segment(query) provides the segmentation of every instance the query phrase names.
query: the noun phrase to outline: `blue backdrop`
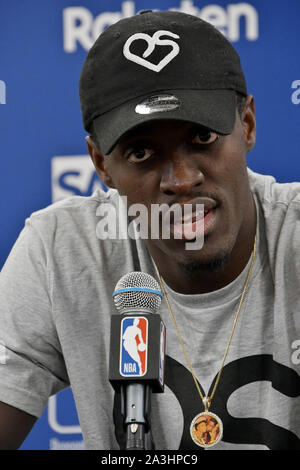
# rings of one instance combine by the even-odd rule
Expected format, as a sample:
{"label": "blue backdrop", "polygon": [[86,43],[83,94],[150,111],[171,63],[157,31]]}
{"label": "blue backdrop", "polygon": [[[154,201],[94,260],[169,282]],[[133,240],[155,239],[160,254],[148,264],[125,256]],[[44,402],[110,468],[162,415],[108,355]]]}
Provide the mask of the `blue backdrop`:
{"label": "blue backdrop", "polygon": [[[300,165],[299,158],[300,76],[299,53],[300,19],[300,0],[279,1],[275,0],[251,0],[247,2],[216,0],[212,3],[202,0],[139,0],[131,1],[109,0],[46,0],[42,2],[37,0],[0,0],[0,147],[1,151],[0,176],[1,231],[0,266],[1,268],[27,217],[34,211],[44,207],[52,202],[71,195],[89,195],[100,183],[87,155],[78,96],[78,81],[81,68],[88,50],[102,30],[108,25],[125,16],[130,16],[143,9],[176,9],[199,16],[216,25],[235,46],[240,54],[250,93],[255,96],[258,128],[256,148],[248,155],[248,165],[255,171],[274,175],[280,182],[299,181]],[[83,448],[82,438],[71,390],[69,389],[51,398],[47,408],[24,443],[21,449],[36,449]]]}

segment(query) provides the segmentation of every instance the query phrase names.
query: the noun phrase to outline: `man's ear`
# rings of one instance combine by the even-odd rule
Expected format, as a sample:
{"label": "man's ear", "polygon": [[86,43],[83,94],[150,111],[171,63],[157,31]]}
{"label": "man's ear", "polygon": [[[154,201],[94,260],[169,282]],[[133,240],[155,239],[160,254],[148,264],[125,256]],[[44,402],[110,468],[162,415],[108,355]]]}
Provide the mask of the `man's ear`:
{"label": "man's ear", "polygon": [[251,151],[254,146],[256,141],[256,125],[255,110],[255,106],[254,99],[252,95],[247,95],[244,107],[241,118],[244,131],[244,135],[247,148],[247,151]]}
{"label": "man's ear", "polygon": [[105,165],[105,160],[103,155],[101,151],[90,136],[88,136],[85,138],[87,145],[88,151],[90,155],[98,175],[105,185],[111,188],[115,187]]}

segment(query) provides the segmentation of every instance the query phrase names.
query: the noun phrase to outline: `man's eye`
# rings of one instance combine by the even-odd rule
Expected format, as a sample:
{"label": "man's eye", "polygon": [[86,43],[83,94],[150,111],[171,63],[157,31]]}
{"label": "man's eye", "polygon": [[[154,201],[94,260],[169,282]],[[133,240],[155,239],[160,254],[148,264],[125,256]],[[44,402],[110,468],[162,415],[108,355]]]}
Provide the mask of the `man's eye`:
{"label": "man's eye", "polygon": [[218,135],[215,133],[211,131],[207,131],[203,132],[198,132],[194,137],[192,140],[192,143],[197,144],[208,144],[212,143],[218,139]]}
{"label": "man's eye", "polygon": [[144,149],[138,149],[129,151],[127,155],[127,158],[130,162],[135,163],[140,163],[146,160],[151,157],[154,153],[154,150],[152,149],[146,149],[142,148]]}

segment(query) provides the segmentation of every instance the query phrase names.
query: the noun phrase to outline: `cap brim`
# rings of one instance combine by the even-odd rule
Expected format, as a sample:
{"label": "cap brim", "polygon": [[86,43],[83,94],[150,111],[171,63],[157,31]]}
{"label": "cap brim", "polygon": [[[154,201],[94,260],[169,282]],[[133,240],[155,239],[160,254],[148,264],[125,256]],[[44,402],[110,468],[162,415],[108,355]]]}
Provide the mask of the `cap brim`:
{"label": "cap brim", "polygon": [[153,112],[149,114],[140,114],[135,111],[137,105],[141,103],[146,97],[139,97],[127,102],[120,106],[98,117],[94,121],[94,130],[97,136],[101,150],[104,155],[111,153],[114,147],[118,142],[127,132],[135,127],[147,122],[155,120],[179,120],[196,123],[208,128],[217,133],[224,135],[230,134],[233,130],[235,122],[236,108],[236,92],[233,90],[163,90],[165,91],[155,92],[148,96],[171,95],[176,97],[179,103],[178,107],[175,109]]}

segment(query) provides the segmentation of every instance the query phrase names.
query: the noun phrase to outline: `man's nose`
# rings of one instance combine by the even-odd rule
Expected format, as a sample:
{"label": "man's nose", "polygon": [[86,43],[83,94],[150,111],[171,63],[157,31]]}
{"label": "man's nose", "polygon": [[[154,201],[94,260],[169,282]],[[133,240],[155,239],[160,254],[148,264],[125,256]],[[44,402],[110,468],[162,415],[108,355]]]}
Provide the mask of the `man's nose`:
{"label": "man's nose", "polygon": [[168,195],[183,194],[190,194],[198,186],[202,185],[204,181],[204,176],[197,163],[194,155],[181,155],[168,159],[164,166],[160,184],[161,191]]}

